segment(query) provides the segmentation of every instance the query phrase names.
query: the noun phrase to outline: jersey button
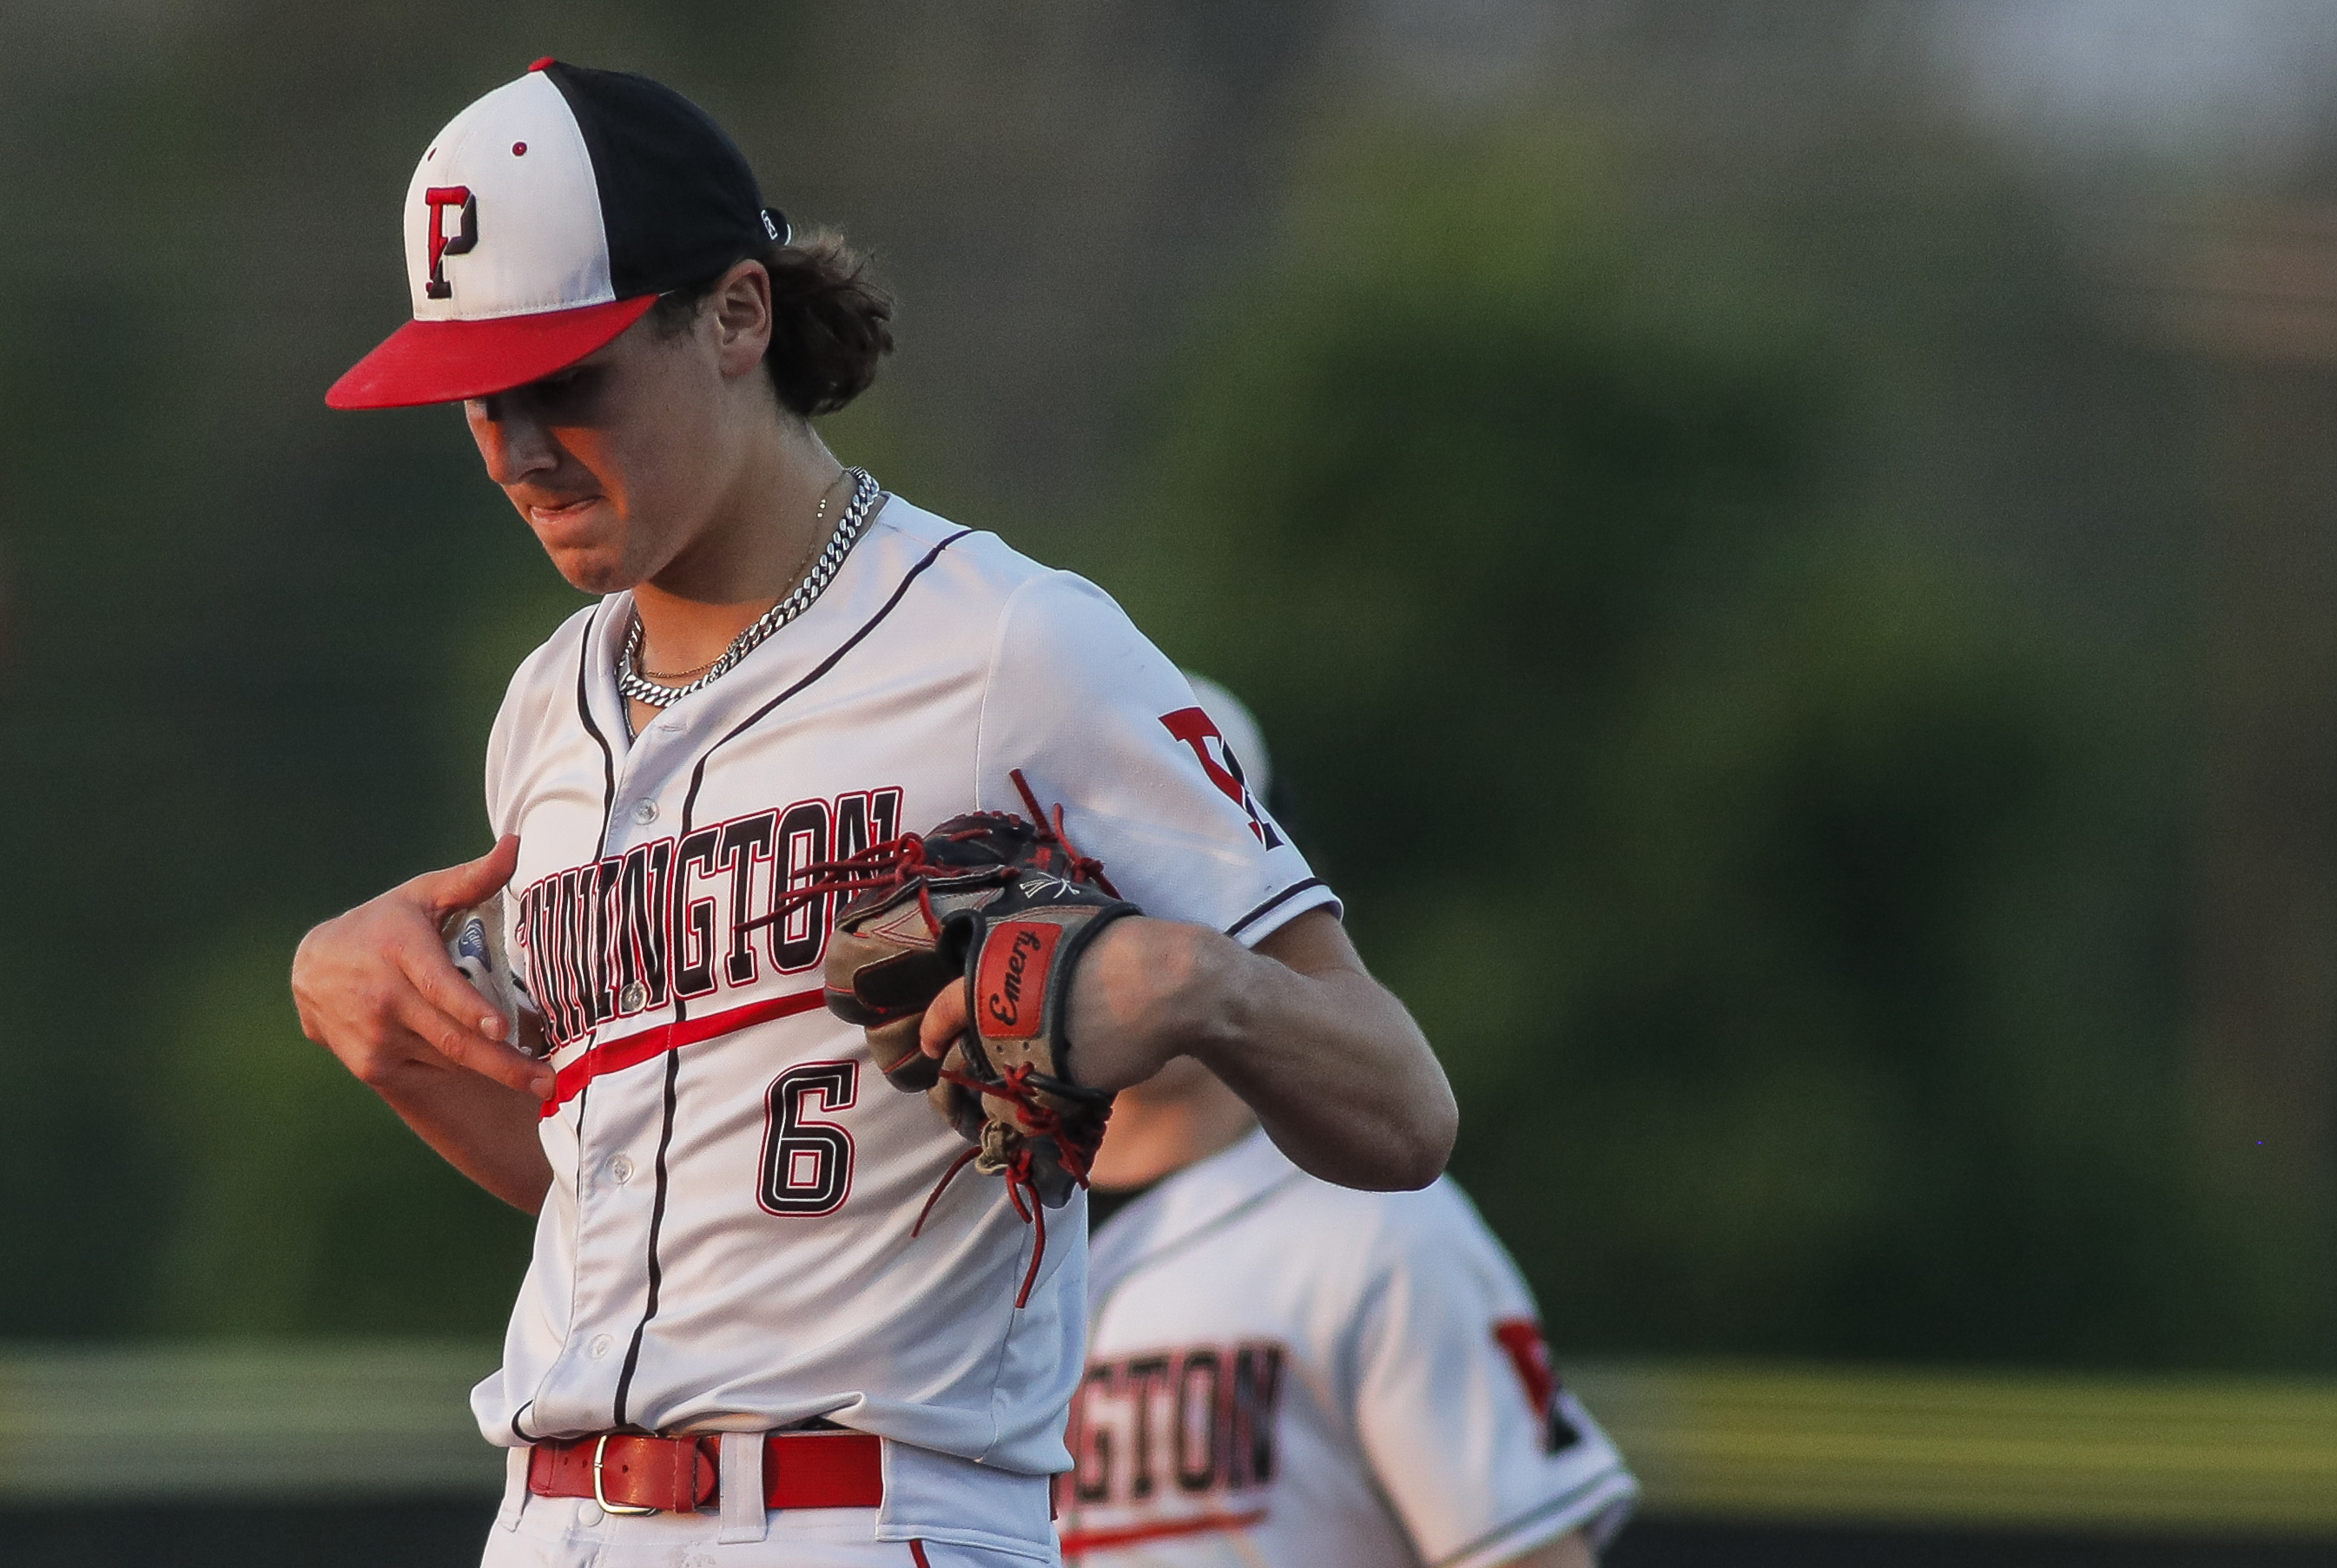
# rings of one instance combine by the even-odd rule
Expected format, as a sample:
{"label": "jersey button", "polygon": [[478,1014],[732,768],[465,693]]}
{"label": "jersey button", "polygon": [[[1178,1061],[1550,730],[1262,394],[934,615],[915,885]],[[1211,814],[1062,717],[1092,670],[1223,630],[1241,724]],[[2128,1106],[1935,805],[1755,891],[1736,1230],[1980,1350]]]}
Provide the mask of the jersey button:
{"label": "jersey button", "polygon": [[604,1359],[611,1348],[612,1340],[610,1335],[604,1333],[594,1336],[588,1348],[588,1356],[594,1360]]}
{"label": "jersey button", "polygon": [[634,1173],[634,1164],[627,1154],[619,1154],[611,1158],[607,1164],[607,1173],[611,1180],[620,1185],[628,1183]]}
{"label": "jersey button", "polygon": [[645,985],[638,980],[625,986],[620,995],[620,1011],[625,1013],[638,1012],[646,1005],[648,994]]}
{"label": "jersey button", "polygon": [[647,825],[654,822],[659,814],[659,806],[653,799],[645,798],[638,801],[631,813],[633,820],[639,824]]}

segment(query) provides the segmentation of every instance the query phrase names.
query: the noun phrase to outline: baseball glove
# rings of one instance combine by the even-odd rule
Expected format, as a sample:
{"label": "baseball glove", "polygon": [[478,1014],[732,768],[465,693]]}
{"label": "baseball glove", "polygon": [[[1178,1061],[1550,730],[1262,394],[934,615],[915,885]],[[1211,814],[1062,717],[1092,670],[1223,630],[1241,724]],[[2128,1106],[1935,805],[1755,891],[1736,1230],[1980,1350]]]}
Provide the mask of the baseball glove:
{"label": "baseball glove", "polygon": [[[1043,1209],[1061,1206],[1085,1180],[1109,1116],[1111,1096],[1076,1083],[1068,1016],[1071,981],[1084,950],[1111,920],[1140,911],[1116,892],[1099,862],[1079,854],[1065,838],[1060,806],[1048,822],[1019,769],[1011,774],[1032,815],[981,812],[952,818],[923,835],[906,835],[826,868],[821,885],[850,895],[836,920],[825,966],[826,1003],[835,1016],[865,1028],[875,1061],[896,1088],[927,1093],[944,1120],[974,1145],[952,1166],[927,1201],[925,1213],[965,1164],[1005,1178],[1016,1211],[1039,1228],[1038,1244],[1016,1305],[1026,1300],[1044,1244]],[[922,1015],[947,985],[969,986],[969,1027],[939,1062],[918,1049]]]}

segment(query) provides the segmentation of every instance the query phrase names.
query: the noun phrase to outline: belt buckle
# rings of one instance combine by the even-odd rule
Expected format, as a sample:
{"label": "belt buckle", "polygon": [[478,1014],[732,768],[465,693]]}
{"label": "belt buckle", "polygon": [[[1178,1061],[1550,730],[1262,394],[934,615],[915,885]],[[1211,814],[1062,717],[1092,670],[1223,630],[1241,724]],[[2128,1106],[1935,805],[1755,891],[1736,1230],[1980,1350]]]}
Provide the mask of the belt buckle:
{"label": "belt buckle", "polygon": [[596,1441],[592,1465],[593,1499],[604,1513],[621,1515],[646,1515],[660,1512],[656,1507],[616,1504],[606,1498],[603,1488],[603,1471],[605,1449],[613,1434],[602,1434]]}

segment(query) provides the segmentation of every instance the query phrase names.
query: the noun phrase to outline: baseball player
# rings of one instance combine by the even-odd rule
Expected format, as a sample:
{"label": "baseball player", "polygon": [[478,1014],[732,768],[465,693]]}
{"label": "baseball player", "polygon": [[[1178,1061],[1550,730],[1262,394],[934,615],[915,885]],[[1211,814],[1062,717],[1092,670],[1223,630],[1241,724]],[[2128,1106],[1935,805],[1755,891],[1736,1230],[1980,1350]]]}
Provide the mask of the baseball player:
{"label": "baseball player", "polygon": [[[457,1168],[541,1219],[498,1370],[473,1392],[481,1429],[512,1456],[487,1563],[992,1564],[1055,1558],[1049,1495],[1080,1358],[1086,1286],[1082,1193],[988,1157],[953,1182],[977,1126],[940,1119],[913,1087],[919,1061],[980,1107],[1007,1088],[1100,1097],[1190,1053],[1233,1085],[1294,1161],[1335,1182],[1417,1188],[1441,1170],[1456,1119],[1440,1068],[1402,1006],[1368,977],[1342,931],[1335,900],[1237,777],[1185,681],[1099,589],[898,499],[833,457],[810,424],[865,389],[890,343],[890,304],[839,239],[796,239],[728,137],[687,99],[647,79],[545,61],[464,109],[427,147],[406,198],[405,238],[414,317],[334,385],[337,408],[459,403],[488,472],[569,582],[599,594],[514,673],[486,749],[486,811],[500,842],[480,861],[419,877],[310,931],[291,977],[304,1027]],[[954,984],[879,1031],[828,1011],[823,966],[846,894],[882,873],[920,911],[925,850],[964,846],[932,825],[983,811],[1050,816],[1040,847],[1071,874],[1022,880],[1022,900],[1108,875],[1127,904],[1033,958],[1027,928]],[[979,1062],[1022,979],[1042,981],[1052,1075]],[[452,916],[465,963],[508,962],[507,1008],[464,983],[443,943]],[[1067,1178],[1082,1173],[1075,1140],[1031,1123]]]}
{"label": "baseball player", "polygon": [[[1275,1148],[1247,1105],[1189,1057],[1120,1096],[1092,1175],[1089,1366],[1072,1408],[1070,1441],[1077,1468],[1057,1480],[1059,1525],[1067,1559],[1096,1568],[1582,1568],[1622,1524],[1638,1490],[1614,1447],[1552,1371],[1530,1295],[1510,1258],[1449,1180],[1407,1193],[1348,1192],[1306,1175]],[[1267,761],[1253,719],[1222,687],[1196,677],[1194,690],[1257,792],[1268,789]]]}

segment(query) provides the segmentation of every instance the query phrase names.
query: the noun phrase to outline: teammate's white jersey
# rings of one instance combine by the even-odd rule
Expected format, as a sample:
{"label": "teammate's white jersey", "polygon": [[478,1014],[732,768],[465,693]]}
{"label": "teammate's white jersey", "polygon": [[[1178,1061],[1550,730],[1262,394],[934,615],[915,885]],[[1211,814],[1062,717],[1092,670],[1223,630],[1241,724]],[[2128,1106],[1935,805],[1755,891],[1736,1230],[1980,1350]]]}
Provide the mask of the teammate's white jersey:
{"label": "teammate's white jersey", "polygon": [[[1020,767],[1045,805],[1061,802],[1070,839],[1149,914],[1211,926],[1253,941],[1333,900],[1229,770],[1189,687],[1105,594],[1002,544],[888,498],[824,595],[735,669],[664,712],[630,744],[612,669],[631,618],[628,595],[579,612],[519,668],[492,734],[486,794],[494,828],[521,835],[519,870],[504,899],[513,965],[526,976],[553,1042],[559,1088],[541,1126],[553,1175],[503,1364],[473,1400],[487,1437],[502,1446],[627,1426],[659,1430],[762,1430],[817,1417],[956,1459],[971,1483],[1019,1477],[1021,1523],[992,1535],[1047,1539],[1045,1475],[1068,1463],[1061,1438],[1087,1290],[1080,1198],[1050,1214],[1045,1261],[1025,1308],[1014,1306],[1035,1236],[998,1182],[967,1171],[910,1235],[927,1194],[964,1145],[922,1096],[892,1088],[868,1057],[862,1034],[824,1009],[819,984],[832,908],[821,899],[777,924],[750,929],[807,867],[978,808],[1022,811],[1009,771]],[[959,1520],[897,1518],[934,1540]]]}
{"label": "teammate's white jersey", "polygon": [[1100,1226],[1092,1239],[1090,1359],[1069,1434],[1077,1467],[1055,1485],[1065,1559],[1093,1568],[1489,1568],[1580,1527],[1601,1544],[1624,1522],[1638,1489],[1612,1445],[1551,1371],[1530,1297],[1514,1265],[1459,1190],[1444,1179],[1418,1193],[1363,1193],[1331,1186],[1297,1170],[1261,1132],[1163,1181]]}

